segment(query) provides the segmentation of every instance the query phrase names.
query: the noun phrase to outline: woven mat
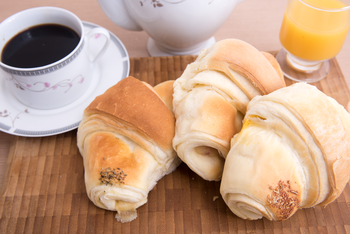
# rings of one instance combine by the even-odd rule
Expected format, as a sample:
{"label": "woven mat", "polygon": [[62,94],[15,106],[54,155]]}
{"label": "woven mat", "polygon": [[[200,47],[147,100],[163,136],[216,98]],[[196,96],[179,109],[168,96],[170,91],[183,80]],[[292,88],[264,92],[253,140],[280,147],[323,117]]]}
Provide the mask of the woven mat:
{"label": "woven mat", "polygon": [[[122,224],[116,221],[114,217],[115,213],[98,208],[90,202],[86,194],[83,176],[83,162],[76,146],[76,131],[69,132],[55,136],[37,138],[15,137],[10,150],[3,186],[0,190],[0,233],[121,233],[125,234],[132,233],[152,234],[158,233],[285,233],[350,233],[350,188],[348,184],[340,197],[325,208],[318,207],[300,210],[288,220],[281,222],[273,222],[266,219],[251,221],[241,219],[236,216],[228,209],[219,193],[220,182],[206,182],[194,173],[183,163],[176,171],[160,180],[156,186],[149,194],[148,203],[138,209],[138,218],[130,223]],[[154,85],[166,80],[175,79],[181,75],[186,66],[194,60],[195,56],[174,56],[176,57],[132,58],[131,63],[130,75]],[[335,58],[331,62],[331,71],[328,77],[315,85],[328,95],[333,97],[341,104],[346,106],[350,98],[350,93]],[[288,86],[293,82],[286,80]]]}

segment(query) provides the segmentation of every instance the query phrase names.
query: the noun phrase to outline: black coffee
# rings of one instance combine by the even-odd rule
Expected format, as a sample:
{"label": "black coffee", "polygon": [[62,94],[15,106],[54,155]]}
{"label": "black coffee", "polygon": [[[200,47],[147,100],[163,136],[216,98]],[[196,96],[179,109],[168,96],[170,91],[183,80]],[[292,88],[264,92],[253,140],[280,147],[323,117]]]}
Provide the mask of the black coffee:
{"label": "black coffee", "polygon": [[73,30],[65,26],[53,24],[45,24],[31,27],[24,31],[23,31],[16,35],[10,40],[6,44],[1,53],[1,61],[5,64],[15,67],[22,68],[29,68],[38,67],[50,64],[63,58],[73,51],[78,44],[80,39],[79,35]]}

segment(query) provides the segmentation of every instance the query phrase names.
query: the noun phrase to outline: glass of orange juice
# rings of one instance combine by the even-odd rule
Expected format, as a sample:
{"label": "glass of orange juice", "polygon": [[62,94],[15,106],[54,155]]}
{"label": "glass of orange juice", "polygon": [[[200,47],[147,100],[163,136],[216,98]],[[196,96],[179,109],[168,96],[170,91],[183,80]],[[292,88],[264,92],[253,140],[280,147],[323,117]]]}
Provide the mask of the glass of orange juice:
{"label": "glass of orange juice", "polygon": [[276,57],[281,66],[283,72],[286,77],[296,81],[302,81],[310,83],[318,81],[326,77],[330,69],[330,65],[329,60],[338,54],[342,47],[350,27],[350,0],[288,0],[288,2],[280,31],[280,41],[283,47],[278,53]]}

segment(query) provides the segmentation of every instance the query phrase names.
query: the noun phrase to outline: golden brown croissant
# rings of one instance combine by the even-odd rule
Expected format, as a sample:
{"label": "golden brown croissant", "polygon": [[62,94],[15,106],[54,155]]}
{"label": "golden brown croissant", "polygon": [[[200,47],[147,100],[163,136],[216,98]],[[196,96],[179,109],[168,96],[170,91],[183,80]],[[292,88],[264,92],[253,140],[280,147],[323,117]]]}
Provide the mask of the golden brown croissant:
{"label": "golden brown croissant", "polygon": [[78,129],[77,137],[79,149],[84,161],[85,179],[86,190],[89,198],[96,206],[117,212],[116,217],[120,222],[129,222],[137,217],[136,209],[147,202],[147,197],[149,192],[163,176],[173,171],[181,162],[172,147],[172,141],[174,134],[175,117],[152,87],[132,77],[128,77],[122,80],[98,97],[85,109],[83,119]]}
{"label": "golden brown croissant", "polygon": [[204,179],[209,180],[221,180],[224,159],[230,148],[230,139],[240,130],[243,117],[246,111],[246,107],[250,100],[255,96],[269,93],[285,86],[283,78],[276,71],[271,63],[275,64],[276,70],[280,69],[278,64],[272,55],[262,53],[248,43],[234,39],[227,39],[218,42],[208,49],[202,51],[196,60],[188,65],[182,76],[175,81],[174,85],[173,106],[176,119],[176,131],[173,145],[179,156],[190,168]]}
{"label": "golden brown croissant", "polygon": [[173,86],[174,80],[169,80],[159,83],[158,85],[154,86],[154,90],[164,102],[172,113],[173,113]]}
{"label": "golden brown croissant", "polygon": [[276,91],[268,95],[256,97],[249,103],[242,130],[232,138],[232,147],[226,159],[220,191],[224,200],[231,210],[238,216],[245,219],[257,219],[265,217],[271,220],[285,220],[294,214],[298,209],[316,206],[324,206],[335,200],[342,192],[349,180],[350,168],[350,114],[339,104],[333,99],[327,96],[315,87],[304,83],[299,83]]}

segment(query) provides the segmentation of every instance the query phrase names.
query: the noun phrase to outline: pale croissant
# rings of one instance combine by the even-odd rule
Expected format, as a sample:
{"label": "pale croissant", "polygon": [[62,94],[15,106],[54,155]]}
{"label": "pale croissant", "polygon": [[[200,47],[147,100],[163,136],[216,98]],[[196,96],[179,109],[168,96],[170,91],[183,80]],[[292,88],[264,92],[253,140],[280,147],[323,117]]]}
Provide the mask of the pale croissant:
{"label": "pale croissant", "polygon": [[224,200],[233,213],[242,218],[254,220],[264,217],[270,220],[285,220],[294,214],[298,209],[316,206],[324,206],[335,200],[342,192],[349,180],[350,168],[350,114],[338,103],[313,86],[303,83],[299,83],[276,91],[268,95],[255,97],[250,103],[244,121],[242,130],[232,139],[232,147],[226,159],[220,191]]}
{"label": "pale croissant", "polygon": [[176,80],[174,84],[173,106],[176,119],[176,131],[173,145],[179,156],[190,168],[205,180],[221,180],[224,159],[230,148],[230,139],[240,130],[243,117],[246,111],[246,106],[254,96],[266,94],[285,86],[279,65],[273,56],[265,52],[262,53],[248,43],[234,39],[227,39],[218,42],[208,49],[202,51],[196,60],[188,65],[181,77]]}
{"label": "pale croissant", "polygon": [[[165,103],[151,86],[132,77],[128,77],[120,81],[97,98],[85,109],[83,119],[78,129],[77,137],[79,150],[83,158],[85,174],[85,184],[88,197],[96,206],[109,210],[117,211],[116,218],[122,222],[129,222],[137,217],[136,209],[147,202],[148,193],[163,176],[173,171],[181,162],[172,147],[172,140],[174,135],[175,121],[174,116]],[[157,86],[157,90],[161,91],[162,87]]]}

